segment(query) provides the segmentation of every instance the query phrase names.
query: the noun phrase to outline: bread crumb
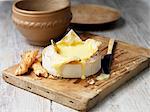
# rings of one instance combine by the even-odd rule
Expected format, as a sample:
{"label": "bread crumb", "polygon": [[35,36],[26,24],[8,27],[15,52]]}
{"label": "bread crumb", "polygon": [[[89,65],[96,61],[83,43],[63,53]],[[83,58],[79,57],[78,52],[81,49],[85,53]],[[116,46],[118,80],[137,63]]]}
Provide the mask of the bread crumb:
{"label": "bread crumb", "polygon": [[86,82],[91,85],[95,84],[95,80],[93,79],[91,79]]}

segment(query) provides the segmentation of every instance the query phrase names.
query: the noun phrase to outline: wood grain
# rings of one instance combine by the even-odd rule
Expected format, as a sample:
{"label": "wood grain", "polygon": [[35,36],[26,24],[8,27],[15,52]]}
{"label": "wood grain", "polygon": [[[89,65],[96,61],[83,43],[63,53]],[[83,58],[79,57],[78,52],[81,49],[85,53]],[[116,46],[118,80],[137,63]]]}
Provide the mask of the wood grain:
{"label": "wood grain", "polygon": [[[99,72],[93,76],[90,77],[85,80],[77,79],[56,79],[58,80],[50,79],[44,79],[46,78],[39,79],[38,80],[34,73],[28,73],[24,76],[15,76],[15,72],[18,65],[13,66],[3,71],[3,79],[7,82],[18,87],[22,88],[26,90],[42,96],[59,103],[77,110],[83,111],[88,110],[94,106],[99,101],[100,101],[111,92],[113,91],[121,85],[137,74],[142,71],[149,66],[150,58],[149,58],[145,56],[141,56],[140,52],[138,53],[134,53],[136,52],[131,50],[136,47],[132,46],[126,43],[117,42],[117,44],[116,48],[114,52],[114,58],[113,60],[110,79],[109,79],[105,81],[96,81],[96,77],[96,76],[100,75],[100,72]],[[88,34],[84,35],[84,33],[81,37],[83,38],[90,37],[94,39],[102,42],[102,44],[99,49],[99,50],[103,48],[104,48],[104,46],[108,45],[108,39],[105,37]],[[94,79],[96,82],[92,85],[88,84],[87,81],[91,79]],[[106,47],[105,52],[99,51],[100,55],[102,55],[106,54],[107,49]],[[145,50],[146,53],[150,51],[150,50]],[[140,50],[140,48],[136,49],[134,50]],[[127,47],[122,47],[125,46]]]}
{"label": "wood grain", "polygon": [[[150,7],[150,0],[72,0],[72,4],[83,3],[91,3],[109,6],[116,8],[120,10],[122,14],[122,19],[115,23],[110,29],[108,25],[108,30],[100,30],[92,33],[103,35],[109,37],[115,38],[129,43],[138,45],[146,48],[150,48],[150,15],[149,11]],[[97,104],[97,106],[93,108],[90,112],[144,112],[149,112],[150,108],[150,98],[149,100],[150,92],[150,69],[147,69],[138,76],[131,80],[125,85],[118,89],[106,98],[102,102]],[[76,111],[61,105],[55,102],[50,101],[44,98],[26,91],[19,89],[4,82],[0,73],[0,112],[58,112],[78,112]],[[0,16],[0,60],[1,58],[0,67],[0,71],[18,62],[19,60],[19,55],[25,50],[37,48],[32,46],[28,45],[22,36],[15,28],[11,20],[11,9],[12,1],[0,1],[0,7],[1,11]]]}

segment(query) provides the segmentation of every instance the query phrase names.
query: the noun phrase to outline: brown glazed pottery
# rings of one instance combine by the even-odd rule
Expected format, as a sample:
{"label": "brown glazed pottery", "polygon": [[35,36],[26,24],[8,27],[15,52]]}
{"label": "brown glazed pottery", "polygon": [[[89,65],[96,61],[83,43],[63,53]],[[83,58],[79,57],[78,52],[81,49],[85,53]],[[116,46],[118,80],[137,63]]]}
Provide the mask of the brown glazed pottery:
{"label": "brown glazed pottery", "polygon": [[116,10],[116,9],[105,6],[93,4],[75,4],[77,5],[73,5],[71,8],[71,9],[73,16],[71,23],[78,24],[103,24],[112,22],[118,20],[120,17],[121,16],[120,11]]}
{"label": "brown glazed pottery", "polygon": [[23,1],[18,1],[13,4],[12,11],[12,17],[13,21],[18,29],[24,36],[30,44],[35,45],[45,46],[49,44],[49,40],[52,39],[56,38],[64,34],[68,27],[72,18],[72,15],[70,9],[70,4],[69,0],[27,0]]}

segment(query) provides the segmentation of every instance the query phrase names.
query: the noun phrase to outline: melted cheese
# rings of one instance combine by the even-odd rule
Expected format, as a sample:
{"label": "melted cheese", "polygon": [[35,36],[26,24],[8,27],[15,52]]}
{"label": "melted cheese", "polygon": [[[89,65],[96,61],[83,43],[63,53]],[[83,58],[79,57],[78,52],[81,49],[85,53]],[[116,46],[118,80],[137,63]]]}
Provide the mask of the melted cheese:
{"label": "melted cheese", "polygon": [[89,40],[84,41],[81,43],[79,43],[74,45],[58,44],[57,43],[57,47],[58,47],[60,51],[60,55],[64,56],[65,57],[69,57],[76,58],[82,60],[86,60],[88,59],[96,53],[98,49],[99,43],[100,42],[96,42],[98,41],[91,39],[87,39]]}
{"label": "melted cheese", "polygon": [[81,79],[85,79],[86,78],[85,73],[85,61],[84,63],[82,60],[81,65],[82,70]]}
{"label": "melted cheese", "polygon": [[82,43],[82,41],[78,35],[72,30],[70,30],[67,35],[58,42],[57,43],[57,44],[62,45],[71,45],[69,46],[78,44]]}
{"label": "melted cheese", "polygon": [[78,35],[72,30],[65,36],[65,37],[58,42],[56,43],[58,50],[59,48],[59,53],[56,52],[55,56],[53,57],[54,62],[50,62],[52,63],[54,68],[57,70],[58,74],[61,74],[61,69],[63,65],[68,63],[71,62],[75,61],[76,62],[81,63],[81,67],[82,71],[81,78],[83,79],[87,78],[85,76],[85,62],[89,59],[98,51],[98,47],[99,47],[101,43],[95,40],[91,39],[87,39],[86,41],[82,41]]}

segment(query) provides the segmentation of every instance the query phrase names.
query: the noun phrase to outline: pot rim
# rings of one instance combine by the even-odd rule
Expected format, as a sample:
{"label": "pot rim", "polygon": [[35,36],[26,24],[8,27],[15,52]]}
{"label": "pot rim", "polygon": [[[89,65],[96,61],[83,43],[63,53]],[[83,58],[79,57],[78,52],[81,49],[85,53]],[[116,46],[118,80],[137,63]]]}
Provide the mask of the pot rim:
{"label": "pot rim", "polygon": [[[29,11],[22,9],[18,8],[16,5],[16,4],[22,2],[26,2],[22,0],[21,1],[17,1],[13,3],[12,10],[13,11],[15,11],[21,13],[31,15],[39,15],[48,14],[52,14],[58,12],[59,12],[66,9],[66,8],[70,8],[70,2],[68,1],[67,5],[66,5],[62,8],[57,9],[53,11],[48,10],[40,11]],[[29,1],[31,0],[27,0]]]}

